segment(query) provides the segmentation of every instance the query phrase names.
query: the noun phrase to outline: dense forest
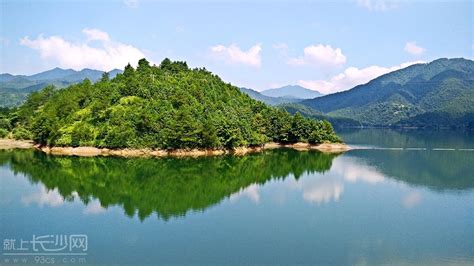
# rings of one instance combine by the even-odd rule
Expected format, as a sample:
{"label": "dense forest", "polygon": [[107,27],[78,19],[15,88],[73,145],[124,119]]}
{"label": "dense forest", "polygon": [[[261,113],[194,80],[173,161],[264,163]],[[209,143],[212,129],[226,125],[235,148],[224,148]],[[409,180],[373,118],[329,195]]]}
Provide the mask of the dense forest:
{"label": "dense forest", "polygon": [[40,91],[31,93],[23,105],[15,109],[0,113],[1,137],[8,135],[18,139],[33,139],[36,143],[53,146],[89,146],[113,148],[145,148],[166,149],[189,148],[233,148],[241,146],[258,146],[270,141],[287,143],[302,142],[316,143],[340,141],[329,122],[304,118],[299,112],[292,116],[284,110],[268,106],[247,96],[236,87],[224,82],[217,76],[203,68],[190,69],[185,62],[173,62],[168,59],[163,60],[159,66],[151,66],[146,59],[141,59],[136,69],[128,64],[122,73],[111,80],[106,72],[99,81],[93,83],[87,79],[81,83],[72,85],[64,89],[59,89],[49,86]]}

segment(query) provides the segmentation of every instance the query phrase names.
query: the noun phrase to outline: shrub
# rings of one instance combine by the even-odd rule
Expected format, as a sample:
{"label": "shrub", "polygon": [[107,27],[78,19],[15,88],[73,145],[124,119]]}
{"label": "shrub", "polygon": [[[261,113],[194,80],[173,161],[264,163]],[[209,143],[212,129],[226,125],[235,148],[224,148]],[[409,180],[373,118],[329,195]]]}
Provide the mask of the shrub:
{"label": "shrub", "polygon": [[13,138],[17,140],[28,140],[32,139],[32,135],[31,132],[26,129],[22,127],[18,127],[13,130]]}
{"label": "shrub", "polygon": [[0,138],[5,138],[8,134],[9,133],[6,129],[0,128]]}
{"label": "shrub", "polygon": [[11,125],[10,120],[9,120],[5,118],[0,118],[0,129],[4,129],[8,131],[11,130]]}

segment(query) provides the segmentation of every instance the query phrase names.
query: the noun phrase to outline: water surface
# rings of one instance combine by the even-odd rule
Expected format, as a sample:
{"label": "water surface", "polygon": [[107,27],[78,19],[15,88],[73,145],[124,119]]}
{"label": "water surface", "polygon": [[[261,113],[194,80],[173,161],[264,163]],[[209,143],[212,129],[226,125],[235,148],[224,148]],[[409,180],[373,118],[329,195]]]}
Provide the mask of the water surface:
{"label": "water surface", "polygon": [[474,136],[472,132],[434,131],[348,130],[340,133],[346,142],[360,148],[340,155],[328,155],[317,152],[299,152],[283,149],[245,156],[228,156],[192,159],[157,158],[87,158],[52,156],[32,151],[0,151],[0,218],[2,239],[21,238],[28,239],[33,235],[56,234],[87,234],[88,240],[87,263],[92,264],[225,264],[296,264],[357,264],[404,263],[427,264],[439,263],[474,264]]}

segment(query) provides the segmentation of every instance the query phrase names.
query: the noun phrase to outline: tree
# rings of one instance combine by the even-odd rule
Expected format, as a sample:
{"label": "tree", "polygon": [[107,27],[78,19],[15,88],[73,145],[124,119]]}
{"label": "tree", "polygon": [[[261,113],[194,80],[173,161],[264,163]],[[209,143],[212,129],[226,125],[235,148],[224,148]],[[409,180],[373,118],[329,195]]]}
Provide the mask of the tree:
{"label": "tree", "polygon": [[103,82],[109,81],[109,74],[108,72],[104,72],[101,77],[100,81]]}

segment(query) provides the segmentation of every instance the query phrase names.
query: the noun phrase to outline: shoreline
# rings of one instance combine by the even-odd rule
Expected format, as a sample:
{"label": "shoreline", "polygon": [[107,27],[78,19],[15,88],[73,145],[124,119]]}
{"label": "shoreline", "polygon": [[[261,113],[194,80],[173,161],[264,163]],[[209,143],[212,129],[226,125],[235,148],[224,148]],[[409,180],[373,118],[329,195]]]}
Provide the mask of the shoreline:
{"label": "shoreline", "polygon": [[270,142],[258,147],[238,147],[234,149],[186,149],[164,150],[142,149],[114,149],[90,147],[56,147],[40,146],[34,143],[30,140],[23,140],[3,139],[0,139],[0,150],[9,149],[36,149],[48,154],[59,155],[89,157],[102,156],[135,157],[190,157],[215,156],[229,154],[238,155],[242,155],[259,152],[267,150],[282,148],[289,148],[301,151],[317,150],[324,153],[340,153],[352,150],[349,146],[343,143],[325,143],[314,145],[307,143],[284,144],[280,143]]}

